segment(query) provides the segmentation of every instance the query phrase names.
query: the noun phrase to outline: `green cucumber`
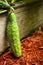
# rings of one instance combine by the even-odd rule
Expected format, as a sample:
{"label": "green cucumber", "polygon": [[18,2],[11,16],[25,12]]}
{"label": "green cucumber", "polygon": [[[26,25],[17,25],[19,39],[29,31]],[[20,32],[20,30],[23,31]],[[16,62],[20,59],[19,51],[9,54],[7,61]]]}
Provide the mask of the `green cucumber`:
{"label": "green cucumber", "polygon": [[18,25],[17,25],[15,13],[11,12],[9,15],[8,19],[7,30],[7,35],[10,46],[13,53],[16,57],[20,57],[22,55],[21,48],[20,40],[19,33]]}

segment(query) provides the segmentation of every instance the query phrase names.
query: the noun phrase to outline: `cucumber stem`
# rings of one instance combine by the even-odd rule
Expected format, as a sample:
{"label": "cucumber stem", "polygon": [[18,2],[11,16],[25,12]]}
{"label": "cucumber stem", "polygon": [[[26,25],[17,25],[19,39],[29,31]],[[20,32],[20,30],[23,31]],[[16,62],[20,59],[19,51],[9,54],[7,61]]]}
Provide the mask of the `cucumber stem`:
{"label": "cucumber stem", "polygon": [[13,7],[10,6],[11,11],[14,12],[15,12]]}

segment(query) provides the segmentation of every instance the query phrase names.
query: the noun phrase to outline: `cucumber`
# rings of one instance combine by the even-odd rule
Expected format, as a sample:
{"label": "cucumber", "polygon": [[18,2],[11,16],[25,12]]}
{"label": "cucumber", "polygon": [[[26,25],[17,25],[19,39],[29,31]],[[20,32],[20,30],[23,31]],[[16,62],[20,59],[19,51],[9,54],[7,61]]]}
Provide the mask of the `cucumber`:
{"label": "cucumber", "polygon": [[14,55],[14,56],[19,57],[22,55],[21,46],[20,40],[19,33],[18,25],[17,25],[15,13],[11,12],[8,17],[8,21],[7,28],[7,35],[10,46],[12,51]]}

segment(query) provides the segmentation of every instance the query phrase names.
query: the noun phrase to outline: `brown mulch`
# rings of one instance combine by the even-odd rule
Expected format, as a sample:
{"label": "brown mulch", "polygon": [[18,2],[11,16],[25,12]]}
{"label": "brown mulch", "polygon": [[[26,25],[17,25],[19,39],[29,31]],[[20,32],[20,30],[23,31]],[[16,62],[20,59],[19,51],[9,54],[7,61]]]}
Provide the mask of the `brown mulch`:
{"label": "brown mulch", "polygon": [[0,65],[43,65],[43,31],[36,31],[36,32],[32,34],[32,36],[26,38],[21,41],[22,52],[22,56],[19,58],[14,57],[12,53],[11,54],[11,50],[10,50],[6,52],[0,56]]}

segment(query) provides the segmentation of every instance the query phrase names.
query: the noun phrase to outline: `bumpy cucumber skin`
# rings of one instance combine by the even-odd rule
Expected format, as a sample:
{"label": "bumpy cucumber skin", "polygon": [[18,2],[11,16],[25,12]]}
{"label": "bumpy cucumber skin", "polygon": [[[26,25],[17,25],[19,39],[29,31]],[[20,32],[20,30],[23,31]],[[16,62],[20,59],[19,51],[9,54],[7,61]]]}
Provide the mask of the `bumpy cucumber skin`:
{"label": "bumpy cucumber skin", "polygon": [[21,46],[20,41],[19,32],[16,20],[16,17],[14,13],[10,13],[8,18],[7,31],[7,35],[10,46],[13,53],[16,57],[20,57],[22,54],[21,50]]}

